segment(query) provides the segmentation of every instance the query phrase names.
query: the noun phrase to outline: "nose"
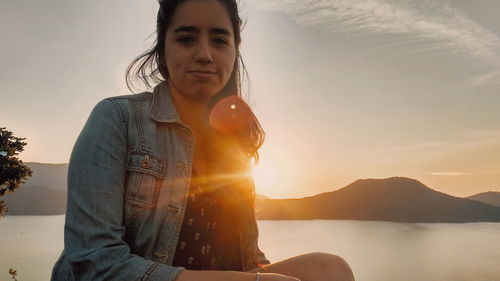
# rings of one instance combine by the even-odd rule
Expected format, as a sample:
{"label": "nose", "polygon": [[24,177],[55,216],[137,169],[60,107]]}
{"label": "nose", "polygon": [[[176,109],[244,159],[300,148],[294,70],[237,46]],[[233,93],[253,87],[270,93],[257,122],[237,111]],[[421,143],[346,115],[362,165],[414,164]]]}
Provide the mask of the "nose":
{"label": "nose", "polygon": [[204,40],[200,40],[196,50],[195,57],[195,61],[199,63],[205,64],[213,62],[213,59],[211,47],[208,39]]}

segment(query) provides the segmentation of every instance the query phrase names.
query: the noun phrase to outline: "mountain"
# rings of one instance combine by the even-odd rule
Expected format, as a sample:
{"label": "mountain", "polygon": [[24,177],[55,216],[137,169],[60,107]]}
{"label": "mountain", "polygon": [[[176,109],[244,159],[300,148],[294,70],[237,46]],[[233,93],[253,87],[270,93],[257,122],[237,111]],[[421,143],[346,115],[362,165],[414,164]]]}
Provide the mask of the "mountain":
{"label": "mountain", "polygon": [[323,219],[354,220],[373,220],[403,222],[464,222],[487,221],[500,222],[500,207],[493,206],[467,199],[454,197],[431,189],[416,180],[402,177],[395,177],[386,179],[370,179],[358,180],[339,190],[323,193],[315,196],[298,199],[274,199],[260,200],[257,204],[257,219],[286,220],[292,219],[297,220]]}
{"label": "mountain", "polygon": [[67,188],[67,178],[68,164],[51,164],[43,163],[27,162],[26,165],[32,169],[33,173],[32,177],[28,179],[22,187],[27,186],[43,186],[50,189],[60,191],[66,192]]}
{"label": "mountain", "polygon": [[489,192],[480,193],[478,194],[467,197],[465,198],[472,200],[478,201],[487,204],[500,207],[500,192],[489,191]]}
{"label": "mountain", "polygon": [[267,196],[261,194],[257,194],[255,195],[256,199],[256,200],[260,200],[269,199]]}
{"label": "mountain", "polygon": [[55,215],[64,214],[66,210],[66,192],[54,190],[41,186],[23,186],[15,192],[2,197],[8,208],[8,215]]}
{"label": "mountain", "polygon": [[68,164],[52,164],[27,162],[26,165],[32,169],[33,175],[13,193],[7,194],[0,198],[0,200],[4,200],[9,210],[7,215],[55,215],[64,214],[66,210],[67,176]]}
{"label": "mountain", "polygon": [[[402,177],[395,177],[386,179],[370,179],[358,180],[341,189],[299,199],[270,199],[262,195],[256,194],[257,219],[266,219],[294,220],[325,219],[374,220],[404,222],[463,222],[486,221],[500,222],[500,207],[493,204],[500,202],[491,200],[498,200],[499,192],[491,192],[475,195],[468,198],[458,198],[433,190],[416,180]],[[33,176],[14,193],[4,196],[0,199],[5,201],[10,210],[8,215],[42,215],[63,214],[66,209],[66,183],[68,164],[61,164],[26,163],[33,171]]]}
{"label": "mountain", "polygon": [[[5,201],[9,209],[8,215],[53,215],[64,214],[66,210],[67,176],[68,164],[52,164],[28,162],[26,163],[33,171],[33,176],[26,181],[16,192],[8,194],[0,199]],[[256,194],[256,199],[267,199],[265,195]]]}

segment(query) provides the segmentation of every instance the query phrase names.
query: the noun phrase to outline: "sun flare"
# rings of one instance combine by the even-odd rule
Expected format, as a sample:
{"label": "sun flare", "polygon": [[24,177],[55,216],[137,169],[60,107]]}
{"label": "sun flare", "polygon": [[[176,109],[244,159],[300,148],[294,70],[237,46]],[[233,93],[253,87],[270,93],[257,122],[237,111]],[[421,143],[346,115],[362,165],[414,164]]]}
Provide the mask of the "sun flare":
{"label": "sun flare", "polygon": [[263,153],[258,164],[254,166],[251,172],[255,183],[256,193],[262,194],[274,198],[287,198],[286,194],[291,191],[287,189],[290,187],[294,177],[294,173],[293,168],[286,158],[280,157],[280,155],[270,155],[266,153]]}

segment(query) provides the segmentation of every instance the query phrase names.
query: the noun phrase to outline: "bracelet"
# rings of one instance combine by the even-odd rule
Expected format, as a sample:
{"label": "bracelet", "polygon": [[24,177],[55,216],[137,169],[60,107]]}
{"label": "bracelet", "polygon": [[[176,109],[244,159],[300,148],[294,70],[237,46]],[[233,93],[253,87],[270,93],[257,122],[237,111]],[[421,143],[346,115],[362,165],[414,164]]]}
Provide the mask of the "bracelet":
{"label": "bracelet", "polygon": [[260,272],[257,272],[256,275],[256,281],[259,281],[260,277]]}

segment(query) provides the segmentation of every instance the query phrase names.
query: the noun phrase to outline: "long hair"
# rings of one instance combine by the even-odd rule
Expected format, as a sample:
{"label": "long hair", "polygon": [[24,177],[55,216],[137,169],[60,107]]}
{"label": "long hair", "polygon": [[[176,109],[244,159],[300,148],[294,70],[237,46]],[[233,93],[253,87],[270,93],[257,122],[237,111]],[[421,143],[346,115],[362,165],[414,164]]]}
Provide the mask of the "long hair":
{"label": "long hair", "polygon": [[[263,143],[265,134],[258,120],[248,105],[244,102],[240,104],[242,108],[239,118],[244,121],[244,130],[233,131],[228,137],[228,145],[235,140],[242,152],[230,154],[219,153],[226,163],[227,172],[242,176],[241,180],[228,195],[233,200],[230,205],[239,206],[238,213],[244,216],[243,222],[254,219],[255,190],[252,182],[248,175],[241,175],[244,170],[248,170],[249,164],[252,159],[257,163],[259,158],[258,150]],[[175,11],[179,5],[188,0],[160,0],[156,27],[156,40],[153,47],[141,54],[131,62],[126,71],[126,82],[129,89],[135,93],[137,88],[136,81],[140,81],[146,88],[151,90],[152,86],[164,81],[168,82],[169,73],[165,62],[165,35]],[[229,81],[225,86],[211,101],[212,110],[221,101],[228,97],[237,97],[242,98],[242,87],[243,73],[248,75],[239,50],[241,39],[242,20],[239,16],[236,0],[218,0],[227,10],[233,28],[236,51],[236,60]],[[223,115],[223,119],[232,118],[228,115]],[[216,149],[213,153],[218,153]]]}
{"label": "long hair", "polygon": [[[137,92],[137,80],[149,89],[154,85],[164,81],[168,81],[169,73],[166,65],[165,54],[165,34],[171,22],[172,17],[176,9],[179,5],[188,0],[160,0],[156,28],[156,39],[154,46],[137,57],[128,65],[126,72],[126,83],[128,88],[133,92]],[[239,48],[241,41],[242,20],[239,16],[237,4],[235,0],[218,0],[223,4],[229,15],[233,27],[236,50],[236,59],[234,64],[233,71],[228,82],[225,86],[217,95],[213,97],[211,104],[214,105],[223,98],[228,96],[235,95],[242,98],[242,83],[244,76],[248,76]],[[247,113],[243,118],[248,119],[248,130],[246,139],[241,139],[242,148],[246,151],[251,158],[258,162],[258,150],[264,142],[265,134],[258,120],[250,109],[250,114]]]}

